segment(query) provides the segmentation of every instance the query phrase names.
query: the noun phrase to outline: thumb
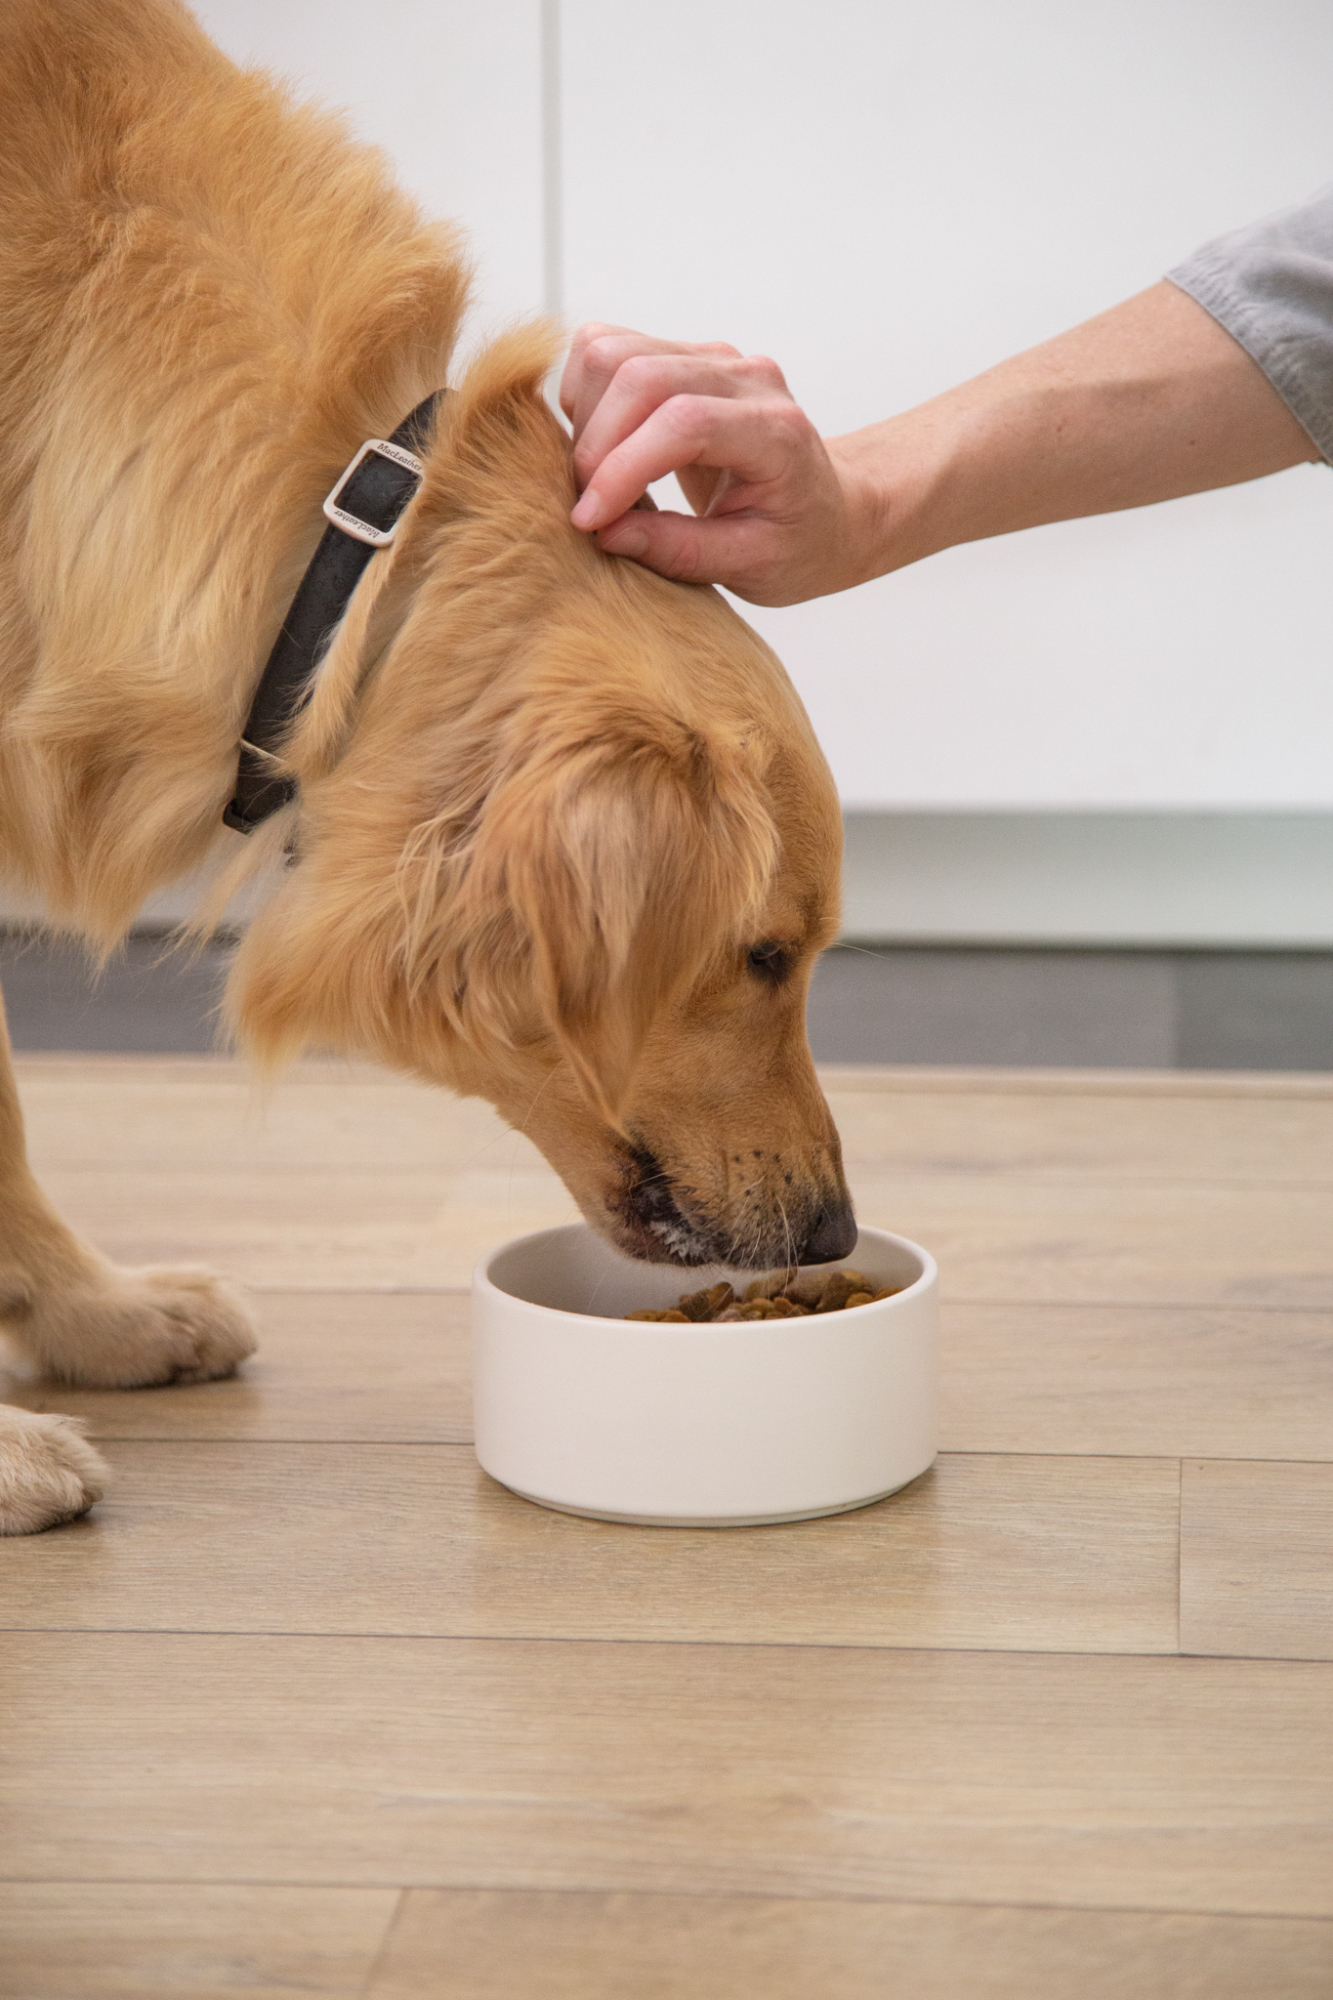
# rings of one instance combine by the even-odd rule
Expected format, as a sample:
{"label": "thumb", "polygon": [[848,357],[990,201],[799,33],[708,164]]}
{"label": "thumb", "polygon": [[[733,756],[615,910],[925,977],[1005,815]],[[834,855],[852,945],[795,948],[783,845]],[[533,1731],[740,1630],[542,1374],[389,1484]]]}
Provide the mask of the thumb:
{"label": "thumb", "polygon": [[632,510],[597,533],[597,541],[604,552],[634,560],[668,578],[679,581],[730,584],[751,567],[754,552],[746,546],[752,539],[753,521],[717,517],[700,518],[676,512]]}

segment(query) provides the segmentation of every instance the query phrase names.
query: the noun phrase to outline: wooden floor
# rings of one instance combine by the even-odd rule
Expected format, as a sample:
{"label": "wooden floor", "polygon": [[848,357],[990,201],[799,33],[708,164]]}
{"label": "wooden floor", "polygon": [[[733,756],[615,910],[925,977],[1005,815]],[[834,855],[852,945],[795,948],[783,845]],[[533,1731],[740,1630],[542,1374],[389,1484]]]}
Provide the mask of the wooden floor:
{"label": "wooden floor", "polygon": [[491,1114],[367,1072],[308,1065],[261,1105],[231,1065],[199,1058],[27,1057],[20,1066],[35,1159],[66,1214],[119,1258],[209,1260],[254,1287],[264,1348],[239,1381],[176,1391],[78,1395],[10,1376],[7,1399],[82,1412],[115,1468],[115,1486],[85,1524],[0,1546],[0,1994],[7,2000],[276,2000],[276,1995],[409,2000],[1328,2000],[1333,1993],[1333,1078],[834,1070],[827,1078],[862,1218],[918,1237],[939,1255],[945,1303],[944,1456],[913,1489],[861,1513],[798,1526],[723,1532],[632,1529],[545,1513],[487,1482],[470,1454],[465,1295],[470,1264],[494,1240],[571,1215],[559,1183]]}

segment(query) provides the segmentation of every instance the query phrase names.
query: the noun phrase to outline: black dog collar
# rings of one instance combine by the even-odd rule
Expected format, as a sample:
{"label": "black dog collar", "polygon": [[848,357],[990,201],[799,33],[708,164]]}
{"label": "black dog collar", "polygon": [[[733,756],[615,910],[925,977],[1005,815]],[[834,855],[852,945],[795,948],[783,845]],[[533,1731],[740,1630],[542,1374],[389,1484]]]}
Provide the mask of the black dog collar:
{"label": "black dog collar", "polygon": [[416,452],[424,446],[442,390],[426,398],[386,440],[367,440],[342,473],[322,508],[329,523],[291,603],[256,690],[241,741],[235,794],[222,815],[226,826],[247,834],[296,795],[296,781],[288,775],[275,773],[272,761],[292,721],[307,700],[326,647],[374,553],[393,542],[402,513],[419,488],[425,470]]}

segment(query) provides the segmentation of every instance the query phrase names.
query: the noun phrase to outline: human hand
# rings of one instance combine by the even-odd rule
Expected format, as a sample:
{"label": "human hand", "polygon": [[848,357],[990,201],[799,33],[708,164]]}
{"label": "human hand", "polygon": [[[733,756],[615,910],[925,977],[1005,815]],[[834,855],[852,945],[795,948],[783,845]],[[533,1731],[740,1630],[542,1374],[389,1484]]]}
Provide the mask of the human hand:
{"label": "human hand", "polygon": [[[722,584],[751,603],[789,604],[848,587],[877,572],[873,554],[877,498],[852,457],[840,464],[792,397],[777,364],[764,357],[743,357],[729,345],[671,343],[594,322],[578,330],[563,374],[559,397],[575,433],[574,463],[582,494],[571,516],[574,526],[596,533],[601,547],[678,580]],[[696,515],[636,509],[650,483],[674,471]]]}
{"label": "human hand", "polygon": [[[609,550],[681,580],[721,583],[755,604],[789,604],[848,587],[953,546],[1038,525],[1152,503],[1256,478],[1322,457],[1313,440],[1245,349],[1188,293],[1164,279],[1129,300],[917,407],[836,440],[822,441],[789,393],[777,364],[722,345],[689,346],[592,323],[577,334],[561,384],[561,402],[573,423],[580,498],[571,518]],[[650,483],[675,470],[697,516],[631,511]]]}

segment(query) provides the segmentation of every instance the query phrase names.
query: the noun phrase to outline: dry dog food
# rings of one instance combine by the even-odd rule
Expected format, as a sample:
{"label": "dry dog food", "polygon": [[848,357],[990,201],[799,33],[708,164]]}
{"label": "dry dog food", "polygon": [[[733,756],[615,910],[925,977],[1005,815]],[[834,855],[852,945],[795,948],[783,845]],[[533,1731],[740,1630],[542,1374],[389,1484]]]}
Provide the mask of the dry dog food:
{"label": "dry dog food", "polygon": [[813,1315],[860,1306],[891,1296],[899,1287],[876,1288],[872,1281],[853,1269],[802,1277],[788,1270],[754,1280],[739,1297],[727,1281],[681,1296],[677,1307],[662,1310],[642,1309],[625,1314],[626,1320],[668,1323],[726,1323]]}

